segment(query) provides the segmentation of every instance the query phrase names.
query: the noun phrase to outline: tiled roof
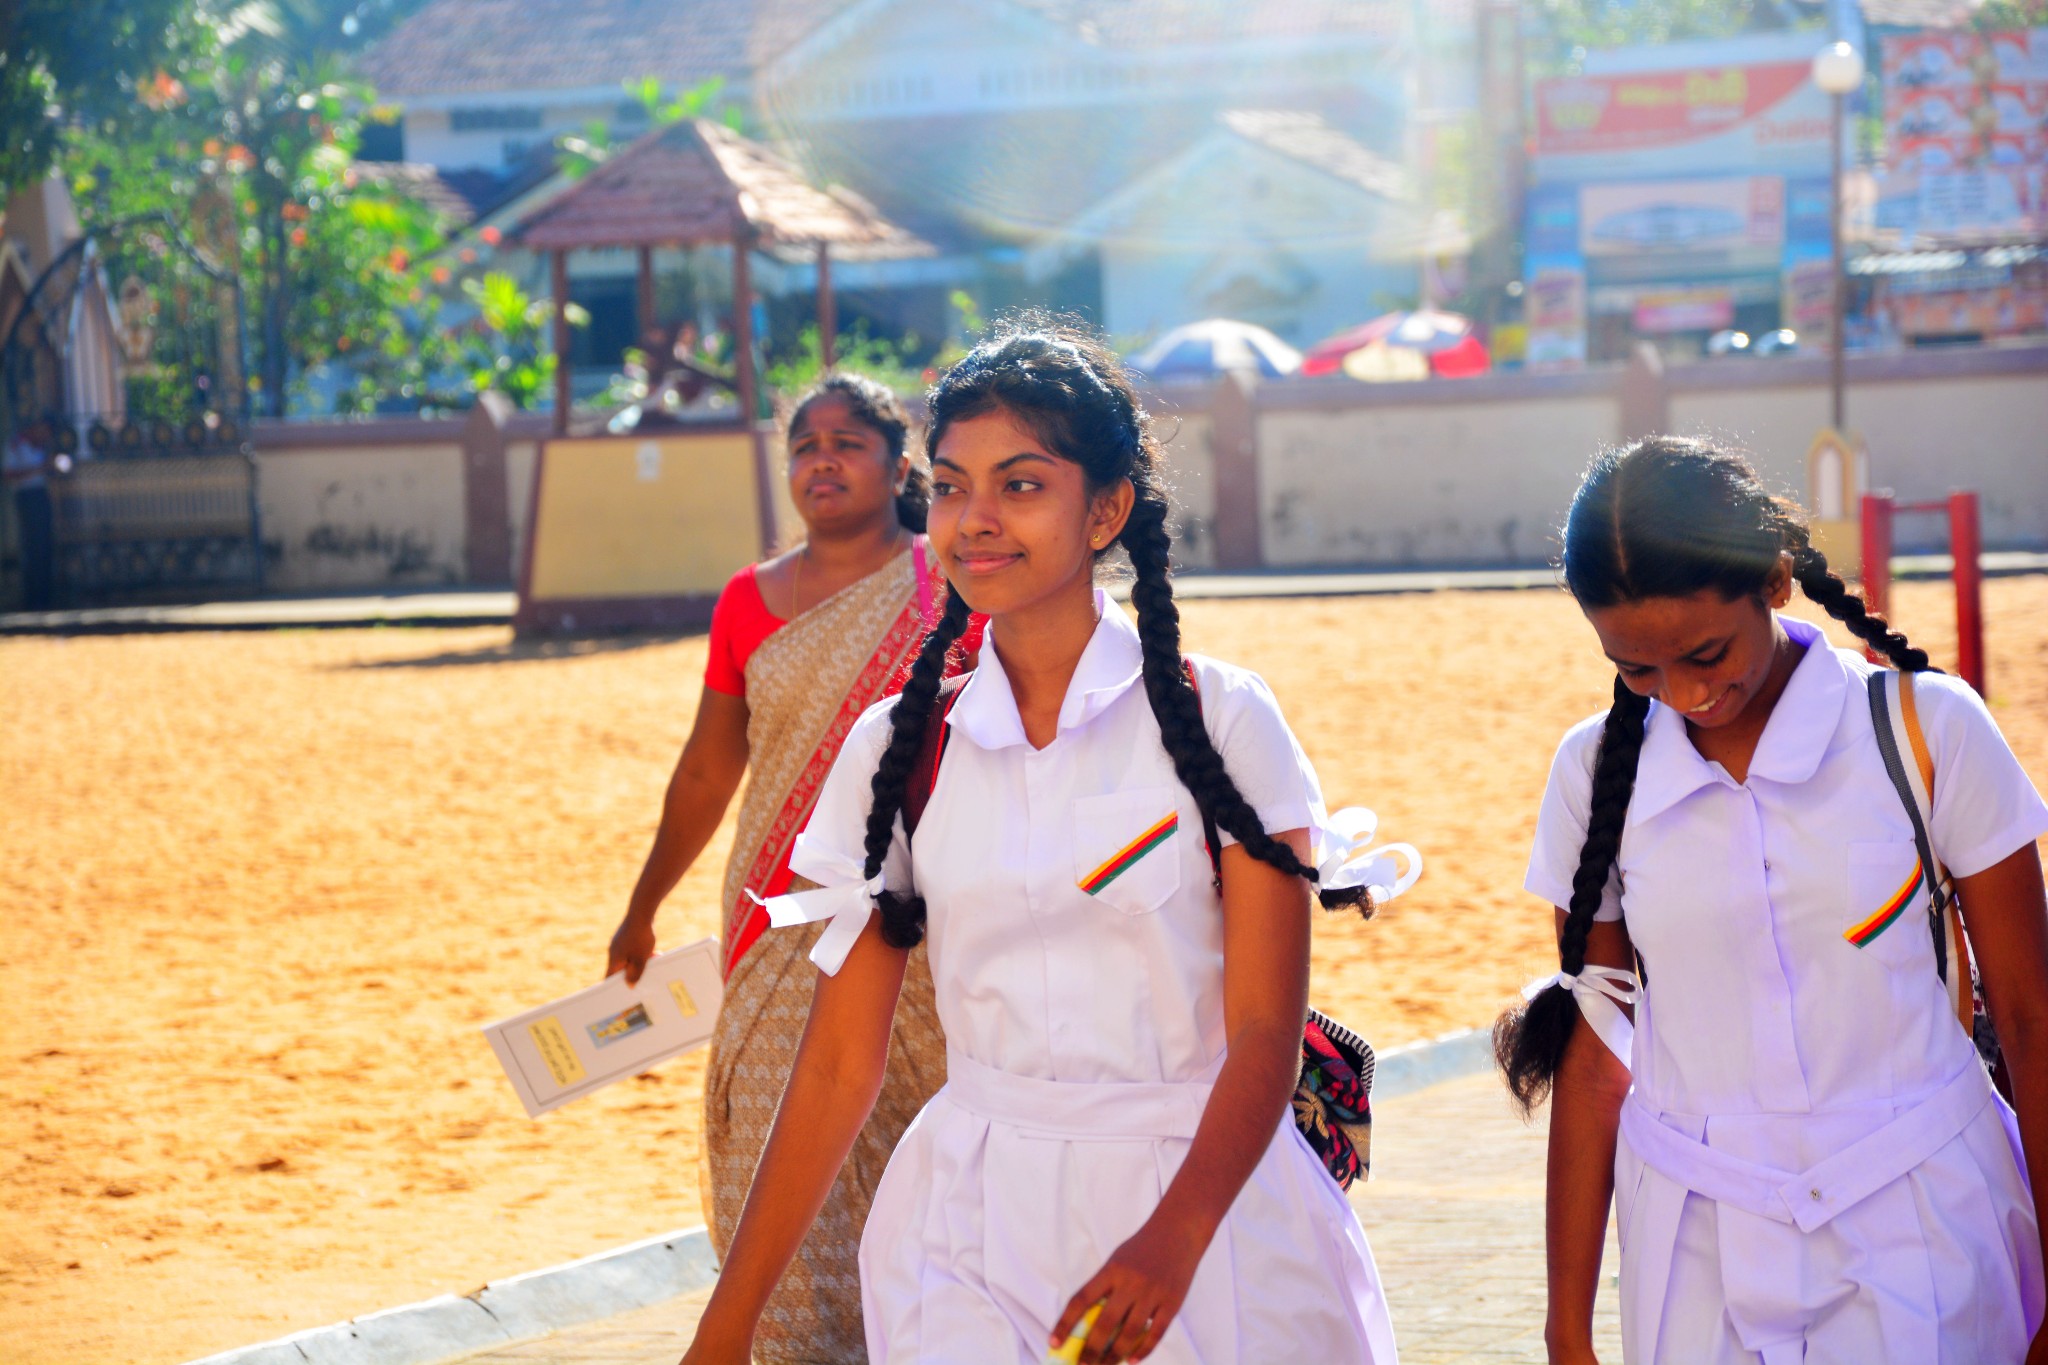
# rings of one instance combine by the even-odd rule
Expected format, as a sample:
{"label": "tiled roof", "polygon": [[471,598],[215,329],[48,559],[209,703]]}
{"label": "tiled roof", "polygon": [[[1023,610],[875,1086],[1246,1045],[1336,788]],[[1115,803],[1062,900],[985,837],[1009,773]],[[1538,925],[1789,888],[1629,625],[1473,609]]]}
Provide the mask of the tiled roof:
{"label": "tiled roof", "polygon": [[1147,47],[1312,37],[1349,33],[1390,33],[1405,28],[1410,7],[1402,0],[1010,0],[1090,39],[1117,46]]}
{"label": "tiled roof", "polygon": [[385,97],[463,94],[500,94],[532,90],[608,88],[651,75],[674,87],[694,85],[713,76],[743,77],[852,0],[431,0],[361,57],[358,71]]}
{"label": "tiled roof", "polygon": [[764,147],[710,120],[693,120],[653,131],[607,160],[577,184],[522,220],[515,233],[522,244],[534,250],[704,243],[729,241],[743,225],[750,225],[763,244],[821,242],[859,249],[865,254],[920,254],[930,249],[847,191],[815,189],[788,163]]}
{"label": "tiled roof", "polygon": [[432,165],[415,163],[357,161],[352,167],[359,180],[389,186],[405,196],[426,205],[452,227],[464,227],[476,217],[476,209],[469,197]]}
{"label": "tiled roof", "polygon": [[1864,0],[1861,7],[1865,21],[1872,26],[1898,28],[1960,28],[1968,25],[1984,0]]}
{"label": "tiled roof", "polygon": [[[716,75],[743,79],[857,0],[431,0],[361,58],[360,73],[385,97],[607,88],[651,74],[672,86],[689,86]],[[1398,32],[1408,23],[1406,0],[1008,0],[1096,43],[1135,48]]]}
{"label": "tiled roof", "polygon": [[1238,135],[1371,192],[1389,198],[1404,198],[1411,192],[1408,177],[1399,165],[1379,156],[1311,111],[1233,110],[1222,114],[1223,123]]}

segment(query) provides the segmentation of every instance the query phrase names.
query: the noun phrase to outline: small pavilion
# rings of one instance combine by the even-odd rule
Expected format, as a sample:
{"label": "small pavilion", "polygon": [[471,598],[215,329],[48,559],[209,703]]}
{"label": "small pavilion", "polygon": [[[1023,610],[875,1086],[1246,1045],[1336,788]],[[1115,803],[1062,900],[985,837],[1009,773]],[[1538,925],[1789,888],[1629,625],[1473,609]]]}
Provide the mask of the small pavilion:
{"label": "small pavilion", "polygon": [[930,254],[932,248],[842,188],[820,189],[808,183],[795,167],[765,147],[709,119],[684,120],[652,131],[608,159],[571,188],[524,218],[513,231],[514,240],[532,251],[549,253],[555,310],[556,392],[554,430],[566,435],[570,411],[567,253],[577,249],[634,248],[638,254],[638,304],[643,321],[654,313],[654,249],[729,244],[732,250],[736,384],[739,409],[750,428],[757,410],[750,253],[757,248],[787,254],[814,249],[817,269],[817,303],[822,359],[828,368],[835,359],[836,321],[830,271],[833,250],[871,258]]}

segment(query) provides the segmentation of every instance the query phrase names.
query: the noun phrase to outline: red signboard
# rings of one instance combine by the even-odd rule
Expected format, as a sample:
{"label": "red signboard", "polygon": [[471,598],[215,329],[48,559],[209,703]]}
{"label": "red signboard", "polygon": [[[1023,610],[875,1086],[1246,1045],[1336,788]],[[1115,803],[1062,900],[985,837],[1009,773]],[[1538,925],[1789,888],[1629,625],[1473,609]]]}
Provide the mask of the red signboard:
{"label": "red signboard", "polygon": [[1539,82],[1536,93],[1538,154],[1557,155],[1635,150],[1678,145],[1722,134],[1765,115],[1811,80],[1808,62],[1778,63],[1560,78]]}

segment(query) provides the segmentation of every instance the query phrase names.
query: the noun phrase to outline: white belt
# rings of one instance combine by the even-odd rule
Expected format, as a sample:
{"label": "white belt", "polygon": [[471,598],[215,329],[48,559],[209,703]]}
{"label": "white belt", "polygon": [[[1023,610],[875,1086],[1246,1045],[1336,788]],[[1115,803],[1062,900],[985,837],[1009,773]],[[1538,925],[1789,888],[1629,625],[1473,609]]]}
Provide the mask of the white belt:
{"label": "white belt", "polygon": [[983,1118],[1026,1131],[1077,1140],[1193,1138],[1223,1061],[1220,1056],[1197,1080],[1185,1082],[1063,1082],[1013,1074],[980,1063],[949,1046],[947,1080],[940,1096]]}
{"label": "white belt", "polygon": [[1870,1133],[1804,1171],[1792,1174],[1721,1151],[1668,1126],[1632,1091],[1621,1112],[1621,1131],[1644,1163],[1688,1189],[1720,1203],[1811,1232],[1925,1162],[1966,1128],[1994,1095],[1986,1072],[1973,1060],[1954,1079]]}

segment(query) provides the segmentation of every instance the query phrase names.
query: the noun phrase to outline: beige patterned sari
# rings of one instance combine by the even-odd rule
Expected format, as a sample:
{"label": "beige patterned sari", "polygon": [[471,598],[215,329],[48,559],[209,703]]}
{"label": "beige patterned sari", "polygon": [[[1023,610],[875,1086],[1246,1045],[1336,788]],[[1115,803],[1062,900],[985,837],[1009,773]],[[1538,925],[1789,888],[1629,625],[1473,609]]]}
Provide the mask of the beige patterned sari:
{"label": "beige patterned sari", "polygon": [[[930,553],[923,543],[781,627],[758,647],[745,666],[750,774],[724,885],[726,992],[713,1040],[705,1097],[706,1205],[714,1246],[723,1259],[776,1111],[809,1010],[817,974],[807,955],[823,925],[761,932],[765,917],[744,891],[770,896],[789,888],[788,853],[852,724],[869,705],[899,689],[944,587],[933,572],[919,573]],[[857,1263],[858,1243],[875,1187],[904,1128],[945,1080],[944,1049],[924,950],[913,951],[899,1003],[882,1092],[821,1213],[769,1302],[756,1335],[756,1359],[769,1365],[831,1365],[865,1361]]]}

